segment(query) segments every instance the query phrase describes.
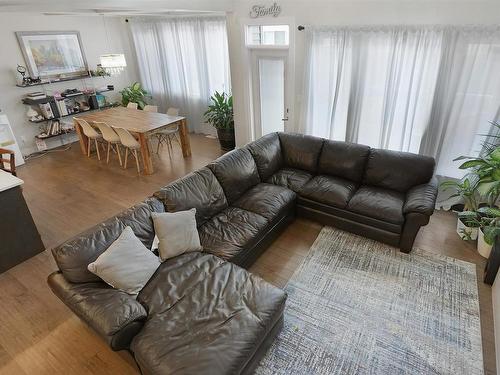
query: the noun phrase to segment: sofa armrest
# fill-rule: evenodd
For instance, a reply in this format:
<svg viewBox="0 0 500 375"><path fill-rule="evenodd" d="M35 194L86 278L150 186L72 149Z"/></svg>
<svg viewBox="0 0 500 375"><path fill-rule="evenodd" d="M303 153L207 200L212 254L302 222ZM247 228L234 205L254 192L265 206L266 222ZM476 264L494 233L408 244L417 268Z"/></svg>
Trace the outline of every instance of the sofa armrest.
<svg viewBox="0 0 500 375"><path fill-rule="evenodd" d="M132 296L124 292L112 288L102 282L78 283L69 283L59 270L48 276L48 283L54 294L58 297L78 316L106 340L113 350L119 350L128 349L131 340L141 330L147 315L146 309Z"/></svg>
<svg viewBox="0 0 500 375"><path fill-rule="evenodd" d="M405 215L409 213L420 213L429 216L434 212L438 189L437 186L437 180L435 176L426 184L418 185L412 188L407 192L406 199L405 203L403 207L403 212Z"/></svg>

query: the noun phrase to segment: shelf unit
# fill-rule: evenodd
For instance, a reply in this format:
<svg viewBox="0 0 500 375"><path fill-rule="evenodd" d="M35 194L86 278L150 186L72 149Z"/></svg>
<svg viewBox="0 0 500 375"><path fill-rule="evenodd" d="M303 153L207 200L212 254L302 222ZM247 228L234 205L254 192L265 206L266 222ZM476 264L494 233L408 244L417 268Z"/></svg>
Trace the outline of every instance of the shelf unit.
<svg viewBox="0 0 500 375"><path fill-rule="evenodd" d="M66 131L61 131L61 132L57 134L49 135L45 136L37 135L34 137L40 140L44 140L52 138L57 137L64 135L75 133L75 131L73 130L68 130Z"/></svg>
<svg viewBox="0 0 500 375"><path fill-rule="evenodd" d="M67 115L64 115L56 117L50 119L46 119L34 121L28 120L30 123L34 123L37 124L46 122L56 120L67 117L76 116L82 113L84 113L96 111L110 108L114 107L113 103L108 105L102 106L98 108L90 109L72 113Z"/></svg>
<svg viewBox="0 0 500 375"><path fill-rule="evenodd" d="M28 85L16 84L16 86L21 88L34 87L39 86L52 84L56 83L72 81L76 80L80 80L90 78L96 78L89 74L88 75L82 76L63 78L57 79L52 81L49 79L48 81L44 81L37 83Z"/></svg>
<svg viewBox="0 0 500 375"><path fill-rule="evenodd" d="M98 105L98 107L61 115L57 102L69 99L76 99L79 97L87 97L97 95L107 92L114 91L114 88L109 88L97 89L93 78L106 78L104 77L94 77L89 75L87 76L75 77L64 79L60 79L56 81L49 81L28 85L16 85L17 87L24 88L29 88L37 86L43 86L43 91L46 96L45 98L35 99L23 98L22 103L29 106L37 106L40 104L50 103L51 105L55 104L54 108L51 110L57 115L52 118L45 119L34 121L29 120L27 121L33 124L41 124L53 121L56 121L62 118L76 116L82 113L96 111L112 107L115 105L113 104L107 104L103 106ZM71 81L80 79L84 90L73 95L57 97L48 94L46 86L63 82ZM54 134L45 136L36 135L35 138L42 140L52 138L71 133L73 132L64 131L58 134ZM91 79L91 86L86 81L86 79ZM89 91L89 86L91 87Z"/></svg>

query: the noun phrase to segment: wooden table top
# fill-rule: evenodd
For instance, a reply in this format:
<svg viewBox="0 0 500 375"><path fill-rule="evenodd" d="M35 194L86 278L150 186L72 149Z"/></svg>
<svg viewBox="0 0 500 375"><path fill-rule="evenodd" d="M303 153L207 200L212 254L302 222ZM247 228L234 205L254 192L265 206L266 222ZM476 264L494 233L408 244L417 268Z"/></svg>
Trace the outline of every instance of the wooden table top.
<svg viewBox="0 0 500 375"><path fill-rule="evenodd" d="M75 116L75 118L83 119L90 123L95 121L108 123L107 124L112 127L120 127L136 133L147 133L182 120L186 117L178 116L171 116L166 114L126 108L124 107L116 107L81 116Z"/></svg>

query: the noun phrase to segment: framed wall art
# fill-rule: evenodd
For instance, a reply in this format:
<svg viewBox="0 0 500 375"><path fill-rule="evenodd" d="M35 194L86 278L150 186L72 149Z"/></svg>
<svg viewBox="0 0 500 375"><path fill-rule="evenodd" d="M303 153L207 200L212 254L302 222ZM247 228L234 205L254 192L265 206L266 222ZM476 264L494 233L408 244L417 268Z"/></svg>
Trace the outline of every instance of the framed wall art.
<svg viewBox="0 0 500 375"><path fill-rule="evenodd" d="M43 79L60 79L77 77L82 76L88 76L88 65L84 53L79 31L39 31L37 32L15 32L31 77L35 78L39 77Z"/></svg>

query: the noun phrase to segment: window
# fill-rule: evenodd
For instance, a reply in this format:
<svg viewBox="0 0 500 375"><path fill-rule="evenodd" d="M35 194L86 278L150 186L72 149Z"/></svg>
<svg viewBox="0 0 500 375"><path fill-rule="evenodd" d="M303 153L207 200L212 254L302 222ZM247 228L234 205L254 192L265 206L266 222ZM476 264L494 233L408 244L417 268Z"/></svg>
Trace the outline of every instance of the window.
<svg viewBox="0 0 500 375"><path fill-rule="evenodd" d="M500 69L500 33L496 28L440 27L382 27L334 28L330 29L320 28L310 31L309 57L306 61L306 105L303 125L306 133L333 139L365 144L373 147L418 153L435 157L437 162L436 174L460 178L463 174L453 159L462 155L478 156L485 138L479 134L489 134L490 122L500 119Z"/></svg>
<svg viewBox="0 0 500 375"><path fill-rule="evenodd" d="M246 40L246 44L250 46L289 46L289 25L251 25L247 27Z"/></svg>

